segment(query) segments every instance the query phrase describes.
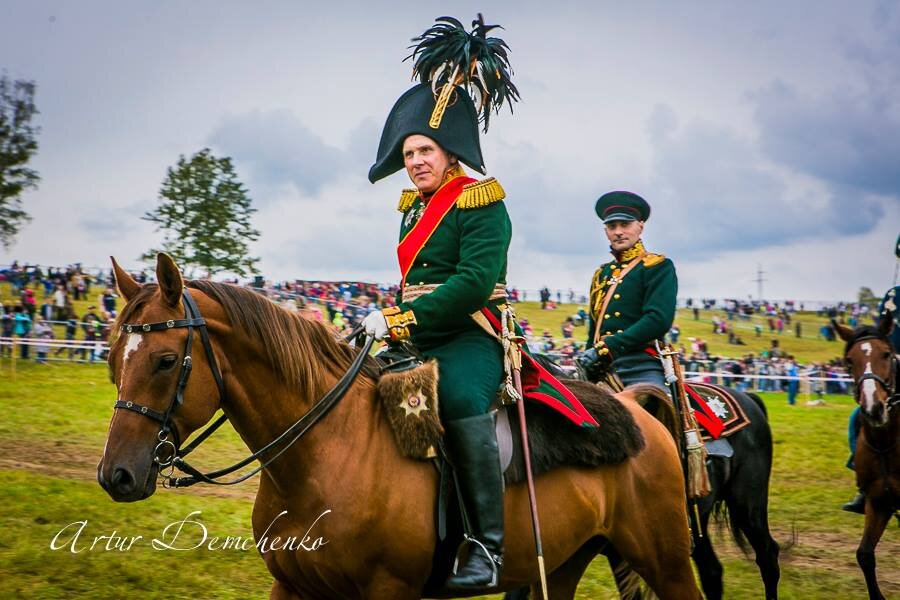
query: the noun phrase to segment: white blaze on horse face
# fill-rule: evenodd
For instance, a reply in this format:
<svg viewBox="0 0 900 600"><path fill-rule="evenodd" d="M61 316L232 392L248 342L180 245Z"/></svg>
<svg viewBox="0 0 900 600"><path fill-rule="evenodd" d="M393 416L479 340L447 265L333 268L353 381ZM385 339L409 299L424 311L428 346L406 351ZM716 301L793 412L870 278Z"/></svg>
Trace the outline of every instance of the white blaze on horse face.
<svg viewBox="0 0 900 600"><path fill-rule="evenodd" d="M876 388L876 382L872 379L866 379L862 384L861 390L865 403L864 411L870 412L873 410L876 402L875 394ZM864 374L873 373L870 362L867 362L865 367Z"/></svg>
<svg viewBox="0 0 900 600"><path fill-rule="evenodd" d="M125 348L123 353L122 368L120 375L120 382L123 379L127 361L131 355L140 347L143 339L142 335L137 333L130 333L127 338Z"/></svg>
<svg viewBox="0 0 900 600"><path fill-rule="evenodd" d="M871 356L872 348L872 346L870 342L865 342L861 344L861 349L865 352L866 356Z"/></svg>

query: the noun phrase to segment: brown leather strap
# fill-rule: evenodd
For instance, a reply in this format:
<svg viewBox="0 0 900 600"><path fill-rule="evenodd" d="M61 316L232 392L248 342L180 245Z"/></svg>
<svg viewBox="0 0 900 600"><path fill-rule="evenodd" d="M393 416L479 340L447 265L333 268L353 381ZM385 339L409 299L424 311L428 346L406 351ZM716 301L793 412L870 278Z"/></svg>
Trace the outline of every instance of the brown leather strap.
<svg viewBox="0 0 900 600"><path fill-rule="evenodd" d="M615 277L614 283L606 290L601 308L597 316L597 321L595 324L595 332L593 342L594 348L598 345L600 338L601 326L603 322L604 316L615 291L619 284L630 271L638 265L647 253L645 252L638 256L621 271L619 276Z"/></svg>

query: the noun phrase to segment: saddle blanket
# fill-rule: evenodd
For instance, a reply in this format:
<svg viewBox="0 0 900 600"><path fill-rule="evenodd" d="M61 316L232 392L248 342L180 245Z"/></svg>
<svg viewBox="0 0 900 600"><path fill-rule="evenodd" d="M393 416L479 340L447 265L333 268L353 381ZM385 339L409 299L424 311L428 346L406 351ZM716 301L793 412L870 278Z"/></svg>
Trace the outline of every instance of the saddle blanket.
<svg viewBox="0 0 900 600"><path fill-rule="evenodd" d="M704 441L727 437L748 426L750 422L739 402L727 388L711 384L694 382L685 384L685 390L695 414L698 423L701 427Z"/></svg>

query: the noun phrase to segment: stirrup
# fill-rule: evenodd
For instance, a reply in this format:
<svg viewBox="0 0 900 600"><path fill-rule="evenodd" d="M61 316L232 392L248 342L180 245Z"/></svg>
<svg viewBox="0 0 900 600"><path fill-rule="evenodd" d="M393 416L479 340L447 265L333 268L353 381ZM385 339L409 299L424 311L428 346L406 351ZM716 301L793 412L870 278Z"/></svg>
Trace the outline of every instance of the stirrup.
<svg viewBox="0 0 900 600"><path fill-rule="evenodd" d="M459 567L459 558L460 552L466 544L473 544L480 548L483 553L487 557L491 567L492 573L491 579L486 587L497 587L499 575L498 567L502 567L503 560L501 556L493 555L482 542L466 533L463 533L463 540L458 547L452 570L452 575L457 575ZM471 552L469 558L471 561Z"/></svg>

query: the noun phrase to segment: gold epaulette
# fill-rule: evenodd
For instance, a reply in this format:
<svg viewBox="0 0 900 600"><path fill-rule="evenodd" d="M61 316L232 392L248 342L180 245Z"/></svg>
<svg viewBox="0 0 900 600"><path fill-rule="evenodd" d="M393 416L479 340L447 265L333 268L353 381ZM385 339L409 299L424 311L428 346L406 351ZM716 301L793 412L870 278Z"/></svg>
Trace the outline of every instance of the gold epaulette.
<svg viewBox="0 0 900 600"><path fill-rule="evenodd" d="M404 213L409 210L419 195L418 189L413 188L411 189L404 189L401 194L397 209L399 212Z"/></svg>
<svg viewBox="0 0 900 600"><path fill-rule="evenodd" d="M505 192L500 183L495 178L491 177L480 181L465 185L456 202L456 206L461 209L480 208L505 199Z"/></svg>
<svg viewBox="0 0 900 600"><path fill-rule="evenodd" d="M666 256L659 254L649 253L644 256L642 260L644 267L652 267L664 262Z"/></svg>

